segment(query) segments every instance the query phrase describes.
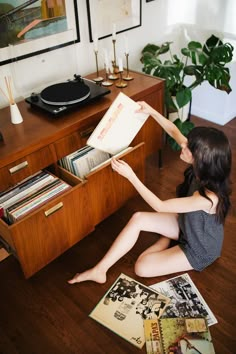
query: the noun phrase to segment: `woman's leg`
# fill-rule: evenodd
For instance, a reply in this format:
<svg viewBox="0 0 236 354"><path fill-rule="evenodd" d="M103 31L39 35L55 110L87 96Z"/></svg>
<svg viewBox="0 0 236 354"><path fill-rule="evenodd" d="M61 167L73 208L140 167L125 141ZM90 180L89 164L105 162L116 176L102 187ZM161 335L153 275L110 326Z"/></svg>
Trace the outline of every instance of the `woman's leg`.
<svg viewBox="0 0 236 354"><path fill-rule="evenodd" d="M183 271L187 271L193 269L184 253L180 247L177 244L176 246L158 251L151 247L140 255L135 265L135 272L138 276L143 277L152 277L164 275L178 272Z"/></svg>
<svg viewBox="0 0 236 354"><path fill-rule="evenodd" d="M176 214L170 214L151 212L137 212L132 217L128 223L120 233L108 251L102 259L96 266L80 274L77 273L72 279L67 282L71 284L88 280L95 281L99 283L104 283L106 280L106 274L109 268L114 264L133 247L137 240L141 231L148 231L157 233L166 236L160 240L160 250L169 246L169 241L166 237L173 239L178 239L179 229ZM158 248L158 240L153 247Z"/></svg>

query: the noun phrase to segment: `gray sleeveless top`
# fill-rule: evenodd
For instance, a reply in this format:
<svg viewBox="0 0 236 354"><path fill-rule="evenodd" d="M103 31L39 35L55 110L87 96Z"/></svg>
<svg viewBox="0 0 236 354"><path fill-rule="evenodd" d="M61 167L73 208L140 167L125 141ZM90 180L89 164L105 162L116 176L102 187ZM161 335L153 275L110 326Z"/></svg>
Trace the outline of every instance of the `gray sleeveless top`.
<svg viewBox="0 0 236 354"><path fill-rule="evenodd" d="M201 210L193 212L179 214L179 219L178 217L180 232L179 241L179 245L185 254L190 264L195 270L200 271L215 261L220 256L222 248L224 233L223 225L217 222L215 214L209 214ZM197 189L197 184L192 182L188 195L192 195Z"/></svg>

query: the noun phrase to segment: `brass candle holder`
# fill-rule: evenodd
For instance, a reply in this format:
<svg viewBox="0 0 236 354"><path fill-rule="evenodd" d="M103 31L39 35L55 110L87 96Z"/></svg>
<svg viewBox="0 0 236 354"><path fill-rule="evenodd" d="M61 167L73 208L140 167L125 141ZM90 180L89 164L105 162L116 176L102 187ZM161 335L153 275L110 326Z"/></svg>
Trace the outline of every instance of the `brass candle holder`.
<svg viewBox="0 0 236 354"><path fill-rule="evenodd" d="M116 87L121 88L123 88L127 86L127 83L123 81L123 74L122 76L123 72L121 71L119 71L119 76L120 76L119 80L116 85Z"/></svg>
<svg viewBox="0 0 236 354"><path fill-rule="evenodd" d="M126 75L123 79L127 81L133 80L134 79L131 75L130 77L129 70L129 65L128 61L129 53L125 53L126 59Z"/></svg>
<svg viewBox="0 0 236 354"><path fill-rule="evenodd" d="M106 75L105 73L106 76L105 81L102 82L102 85L105 86L110 86L114 84L110 81L109 80L109 70L105 65Z"/></svg>
<svg viewBox="0 0 236 354"><path fill-rule="evenodd" d="M94 50L96 63L96 67L97 77L92 80L96 82L101 82L103 81L103 77L99 76L98 63L98 50Z"/></svg>
<svg viewBox="0 0 236 354"><path fill-rule="evenodd" d="M111 80L115 80L119 78L118 77L117 73L118 73L116 61L116 39L112 39L113 47L113 58L112 62L113 72L109 75L109 79Z"/></svg>

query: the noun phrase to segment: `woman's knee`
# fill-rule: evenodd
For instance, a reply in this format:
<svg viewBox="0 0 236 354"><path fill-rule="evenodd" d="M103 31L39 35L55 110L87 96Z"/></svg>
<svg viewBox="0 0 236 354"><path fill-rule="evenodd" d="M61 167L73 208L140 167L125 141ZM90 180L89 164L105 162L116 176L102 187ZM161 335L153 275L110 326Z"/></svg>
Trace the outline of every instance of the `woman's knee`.
<svg viewBox="0 0 236 354"><path fill-rule="evenodd" d="M134 267L135 274L140 277L147 277L150 276L146 273L148 273L147 269L147 265L145 261L144 260L145 258L146 257L141 255L137 260Z"/></svg>
<svg viewBox="0 0 236 354"><path fill-rule="evenodd" d="M141 254L138 258L135 264L134 269L136 275L142 277L149 277L158 276L164 274L163 271L163 262L162 257L160 257L161 252L154 252L156 253L148 254Z"/></svg>
<svg viewBox="0 0 236 354"><path fill-rule="evenodd" d="M138 212L140 211L136 212L132 215L132 216L129 222L130 223L132 223L138 227L141 227L142 223L142 216L143 212Z"/></svg>

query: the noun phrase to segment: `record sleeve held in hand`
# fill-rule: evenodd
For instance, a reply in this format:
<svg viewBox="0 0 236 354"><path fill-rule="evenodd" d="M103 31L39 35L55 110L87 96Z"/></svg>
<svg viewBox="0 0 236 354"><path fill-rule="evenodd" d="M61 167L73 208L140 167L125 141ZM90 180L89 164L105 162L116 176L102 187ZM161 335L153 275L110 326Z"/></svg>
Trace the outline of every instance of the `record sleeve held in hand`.
<svg viewBox="0 0 236 354"><path fill-rule="evenodd" d="M114 155L118 153L127 148L144 124L148 117L148 115L143 113L138 113L137 111L139 108L139 104L134 101L130 98L121 92L120 92L95 129L92 134L88 139L87 144L93 147L111 154Z"/></svg>

